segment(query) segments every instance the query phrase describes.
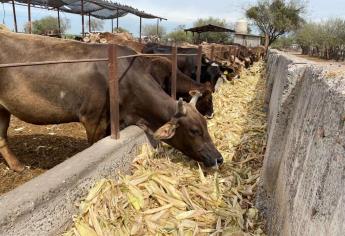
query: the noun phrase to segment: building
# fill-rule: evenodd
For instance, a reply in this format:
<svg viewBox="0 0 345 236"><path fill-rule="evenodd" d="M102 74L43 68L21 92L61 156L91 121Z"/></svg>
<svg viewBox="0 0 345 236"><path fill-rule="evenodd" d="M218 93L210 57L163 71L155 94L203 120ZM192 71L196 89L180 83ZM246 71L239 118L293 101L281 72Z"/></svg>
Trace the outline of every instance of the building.
<svg viewBox="0 0 345 236"><path fill-rule="evenodd" d="M246 20L243 19L236 22L235 28L234 43L236 43L240 44L244 46L251 47L255 47L261 45L261 42L262 36L256 35L248 34L248 24Z"/></svg>
<svg viewBox="0 0 345 236"><path fill-rule="evenodd" d="M234 38L234 43L237 43L243 45L243 46L252 47L260 46L261 44L261 42L262 36L256 35L247 34L239 33L235 33Z"/></svg>

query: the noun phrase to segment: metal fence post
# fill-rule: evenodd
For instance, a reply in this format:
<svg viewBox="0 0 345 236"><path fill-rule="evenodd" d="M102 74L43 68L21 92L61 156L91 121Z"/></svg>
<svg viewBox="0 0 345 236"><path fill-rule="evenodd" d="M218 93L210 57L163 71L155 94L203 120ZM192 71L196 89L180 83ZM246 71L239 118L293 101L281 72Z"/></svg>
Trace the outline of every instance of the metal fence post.
<svg viewBox="0 0 345 236"><path fill-rule="evenodd" d="M199 82L200 83L201 76L201 72L202 56L202 47L200 44L198 47L197 63L196 79L198 83Z"/></svg>
<svg viewBox="0 0 345 236"><path fill-rule="evenodd" d="M109 90L110 108L110 112L111 134L111 138L115 139L119 139L120 138L119 129L119 86L118 82L117 63L117 54L116 45L112 44L109 44L108 53L109 63L108 61L109 73Z"/></svg>
<svg viewBox="0 0 345 236"><path fill-rule="evenodd" d="M171 87L171 94L172 98L176 100L176 87L177 69L177 48L178 47L174 46L172 48L172 70Z"/></svg>
<svg viewBox="0 0 345 236"><path fill-rule="evenodd" d="M229 46L228 51L228 61L232 63L233 63L232 56L232 48L233 47Z"/></svg>
<svg viewBox="0 0 345 236"><path fill-rule="evenodd" d="M214 61L214 52L215 48L213 44L211 47L211 60Z"/></svg>
<svg viewBox="0 0 345 236"><path fill-rule="evenodd" d="M224 59L224 57L223 46L220 46L220 47L219 51L220 49L219 57L220 59Z"/></svg>

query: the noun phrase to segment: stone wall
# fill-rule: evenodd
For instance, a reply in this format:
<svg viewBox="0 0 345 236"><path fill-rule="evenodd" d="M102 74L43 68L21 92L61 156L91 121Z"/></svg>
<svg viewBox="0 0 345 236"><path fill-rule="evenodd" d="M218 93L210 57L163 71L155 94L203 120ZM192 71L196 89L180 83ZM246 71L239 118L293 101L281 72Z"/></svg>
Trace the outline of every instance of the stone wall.
<svg viewBox="0 0 345 236"><path fill-rule="evenodd" d="M268 142L257 201L258 207L262 209L267 219L268 235L289 235L293 236L312 235L345 235L345 79L345 65L327 62L313 62L301 59L296 56L274 50L271 50L268 55L267 70L267 89L266 100L268 108Z"/></svg>

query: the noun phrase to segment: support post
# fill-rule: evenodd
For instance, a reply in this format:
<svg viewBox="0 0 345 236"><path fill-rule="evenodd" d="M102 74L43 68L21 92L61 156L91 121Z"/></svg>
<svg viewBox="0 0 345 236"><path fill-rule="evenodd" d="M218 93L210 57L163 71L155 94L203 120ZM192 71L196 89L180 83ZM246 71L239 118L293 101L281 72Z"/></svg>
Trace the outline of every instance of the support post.
<svg viewBox="0 0 345 236"><path fill-rule="evenodd" d="M84 0L81 0L81 9L82 23L82 36L85 36L84 21Z"/></svg>
<svg viewBox="0 0 345 236"><path fill-rule="evenodd" d="M111 32L114 33L114 21L115 20L111 19Z"/></svg>
<svg viewBox="0 0 345 236"><path fill-rule="evenodd" d="M157 23L156 34L158 37L159 33L159 19L157 17Z"/></svg>
<svg viewBox="0 0 345 236"><path fill-rule="evenodd" d="M119 27L119 12L117 8L117 23L116 21L117 26L116 27L118 33Z"/></svg>
<svg viewBox="0 0 345 236"><path fill-rule="evenodd" d="M199 82L200 84L201 75L201 71L202 55L202 47L200 44L198 47L197 63L196 79L198 83Z"/></svg>
<svg viewBox="0 0 345 236"><path fill-rule="evenodd" d="M59 8L57 8L58 18L58 27L59 33L61 36L61 25L60 16L60 12Z"/></svg>
<svg viewBox="0 0 345 236"><path fill-rule="evenodd" d="M177 70L177 49L176 45L172 47L172 69L171 86L171 96L175 101L176 99L176 88Z"/></svg>
<svg viewBox="0 0 345 236"><path fill-rule="evenodd" d="M109 44L108 53L109 63L108 61L109 73L109 90L110 108L110 112L111 134L111 138L114 139L118 139L120 138L119 127L119 90L117 64L117 52L116 45L112 44Z"/></svg>
<svg viewBox="0 0 345 236"><path fill-rule="evenodd" d="M91 15L89 12L88 17L88 23L89 33L91 33Z"/></svg>
<svg viewBox="0 0 345 236"><path fill-rule="evenodd" d="M139 41L141 44L142 40L142 19L140 16L140 26L139 37Z"/></svg>
<svg viewBox="0 0 345 236"><path fill-rule="evenodd" d="M29 33L32 34L32 28L31 13L31 1L28 1L28 17L29 29Z"/></svg>
<svg viewBox="0 0 345 236"><path fill-rule="evenodd" d="M16 11L14 0L12 0L13 15L14 19L15 32L18 32L17 22Z"/></svg>

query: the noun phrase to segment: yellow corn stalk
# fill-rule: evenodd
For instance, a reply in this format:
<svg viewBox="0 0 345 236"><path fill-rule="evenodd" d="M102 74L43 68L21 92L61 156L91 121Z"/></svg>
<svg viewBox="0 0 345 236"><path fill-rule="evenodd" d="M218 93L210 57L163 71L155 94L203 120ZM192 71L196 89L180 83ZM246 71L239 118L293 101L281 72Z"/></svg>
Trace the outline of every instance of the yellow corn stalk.
<svg viewBox="0 0 345 236"><path fill-rule="evenodd" d="M86 236L135 235L214 235L227 235L231 236L240 235L264 235L263 228L263 222L253 203L263 159L266 131L266 115L264 111L264 101L265 81L262 77L264 64L259 62L249 69L242 72L241 79L237 80L232 83L226 83L214 94L215 115L213 119L208 121L209 131L217 147L224 157L224 163L217 171L205 169L195 162L188 159L179 152L166 145L162 146L164 152L157 152L145 144L133 162L131 175L120 176L119 180L102 180L92 189L80 205L80 214L74 218L74 225L64 236Z"/></svg>

